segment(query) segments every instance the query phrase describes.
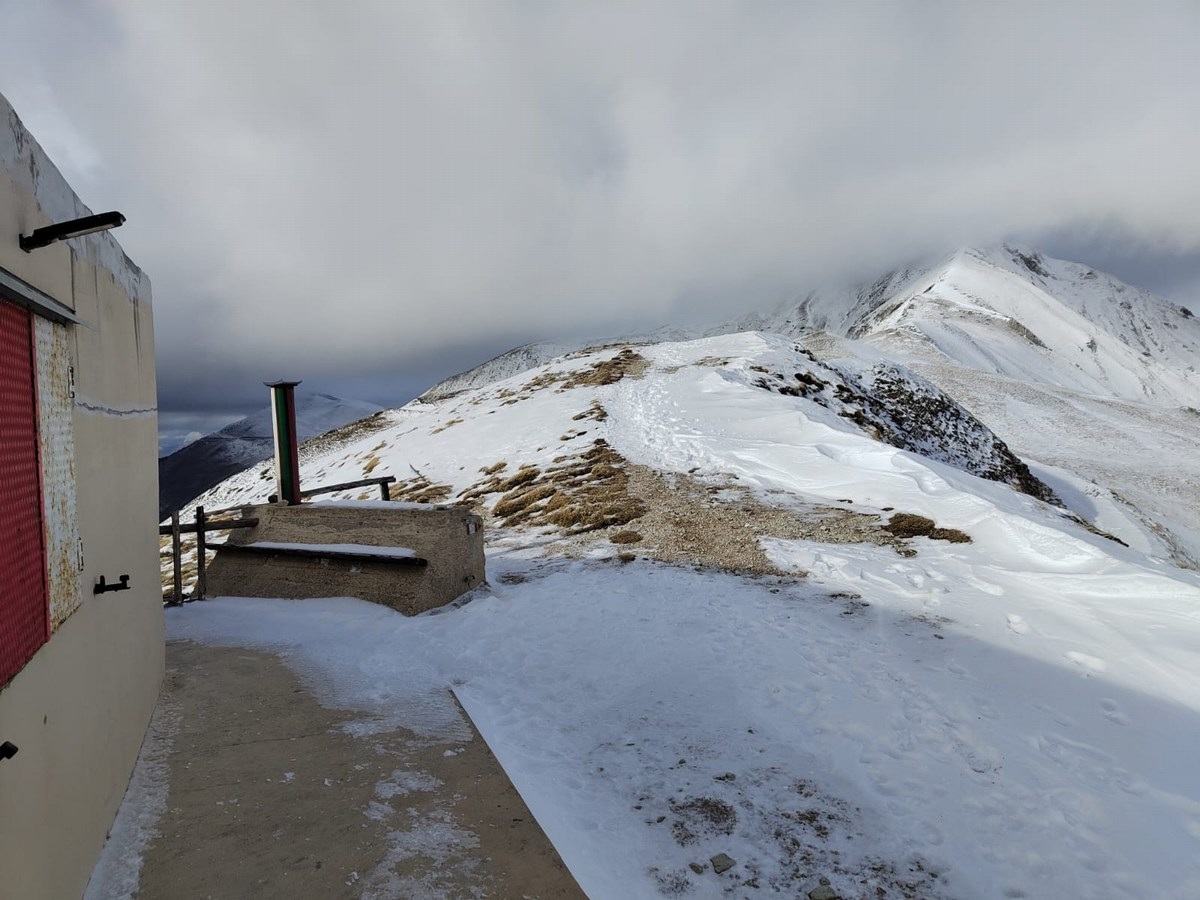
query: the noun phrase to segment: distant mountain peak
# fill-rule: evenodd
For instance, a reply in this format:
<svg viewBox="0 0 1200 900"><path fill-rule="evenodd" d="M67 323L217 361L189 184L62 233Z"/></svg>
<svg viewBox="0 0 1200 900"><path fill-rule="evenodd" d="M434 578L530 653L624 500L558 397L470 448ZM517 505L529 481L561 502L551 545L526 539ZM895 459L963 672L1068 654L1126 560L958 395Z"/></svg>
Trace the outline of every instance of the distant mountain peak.
<svg viewBox="0 0 1200 900"><path fill-rule="evenodd" d="M270 411L268 407L227 425L218 431L195 440L159 460L160 518L181 507L227 477L271 456L273 452L273 430ZM330 394L298 390L295 394L298 439L304 441L379 412L383 407L363 401L343 399Z"/></svg>

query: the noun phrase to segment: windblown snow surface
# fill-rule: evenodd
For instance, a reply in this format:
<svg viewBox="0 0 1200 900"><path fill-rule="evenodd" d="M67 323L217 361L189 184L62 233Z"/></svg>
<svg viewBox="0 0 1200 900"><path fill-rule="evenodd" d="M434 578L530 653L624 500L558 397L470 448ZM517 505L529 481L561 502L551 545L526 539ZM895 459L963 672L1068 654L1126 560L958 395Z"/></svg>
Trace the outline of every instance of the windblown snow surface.
<svg viewBox="0 0 1200 900"><path fill-rule="evenodd" d="M1200 576L1177 566L1126 506L1085 494L1076 475L1055 468L1062 501L1088 520L1103 511L1105 536L1083 528L1065 509L970 473L963 459L933 459L879 440L817 399L763 388L760 381L816 365L782 337L750 333L635 348L645 366L616 380L571 381L615 351L577 355L487 386L384 414L388 427L313 453L303 462L307 483L346 481L365 468L443 486L447 501L479 484L483 467L537 465L541 471L601 438L623 458L677 478L735 487L775 506L917 513L972 537L970 544L912 538L904 556L894 546L760 537L759 544L783 574L757 577L653 560L652 547L611 544L612 528L572 541L551 527L489 529L488 583L462 604L412 619L352 598L304 601L221 599L169 612L170 637L277 649L329 703L363 711L364 722L391 721L427 734L458 734L462 725L446 691L453 689L586 893L594 898L806 896L825 876L842 898L1193 898L1200 895ZM216 508L259 499L271 488L260 466L226 482L200 501ZM709 859L722 852L736 863L718 875Z"/></svg>

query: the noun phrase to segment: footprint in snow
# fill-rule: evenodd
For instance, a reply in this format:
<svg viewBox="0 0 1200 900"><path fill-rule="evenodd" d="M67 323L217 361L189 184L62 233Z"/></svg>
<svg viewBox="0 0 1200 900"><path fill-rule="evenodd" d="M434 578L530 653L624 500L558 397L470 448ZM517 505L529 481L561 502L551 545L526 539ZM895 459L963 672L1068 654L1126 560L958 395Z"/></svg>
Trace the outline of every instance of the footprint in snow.
<svg viewBox="0 0 1200 900"><path fill-rule="evenodd" d="M1014 633L1020 635L1026 635L1030 633L1032 629L1029 625L1020 615L1010 614L1007 617L1008 628Z"/></svg>
<svg viewBox="0 0 1200 900"><path fill-rule="evenodd" d="M1129 719L1123 712L1117 702L1109 698L1105 698L1100 701L1101 709L1105 717L1116 724L1123 725L1129 724Z"/></svg>
<svg viewBox="0 0 1200 900"><path fill-rule="evenodd" d="M1105 672L1107 668L1105 661L1095 656L1077 651L1069 651L1064 654L1065 658L1081 668L1097 673Z"/></svg>
<svg viewBox="0 0 1200 900"><path fill-rule="evenodd" d="M1040 703L1033 703L1032 708L1048 716L1057 724L1063 727L1074 727L1077 723L1072 717L1050 706Z"/></svg>
<svg viewBox="0 0 1200 900"><path fill-rule="evenodd" d="M995 596L1000 596L1004 594L1004 589L1000 586L981 579L973 579L973 586L985 593Z"/></svg>

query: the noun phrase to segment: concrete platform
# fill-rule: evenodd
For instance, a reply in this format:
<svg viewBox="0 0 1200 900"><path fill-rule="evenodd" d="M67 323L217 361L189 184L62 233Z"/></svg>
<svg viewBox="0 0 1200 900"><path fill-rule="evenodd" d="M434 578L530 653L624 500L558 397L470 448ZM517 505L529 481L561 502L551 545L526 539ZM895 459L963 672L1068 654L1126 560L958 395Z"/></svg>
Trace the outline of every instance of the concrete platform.
<svg viewBox="0 0 1200 900"><path fill-rule="evenodd" d="M402 729L356 738L342 728L355 714L321 707L276 656L256 651L171 641L167 649L168 672L162 702L170 705L180 724L170 752L166 810L157 824L159 833L144 852L138 897L171 900L254 897L263 900L391 898L580 898L584 896L479 735L450 744L422 739Z"/></svg>
<svg viewBox="0 0 1200 900"><path fill-rule="evenodd" d="M273 597L290 599L349 596L385 605L410 616L444 605L483 583L486 578L482 520L467 509L374 501L363 502L345 501L291 506L271 504L243 508L243 517L258 519L257 527L232 531L226 545L216 545L216 557L207 570L208 596ZM386 557L397 552L407 552L408 558Z"/></svg>

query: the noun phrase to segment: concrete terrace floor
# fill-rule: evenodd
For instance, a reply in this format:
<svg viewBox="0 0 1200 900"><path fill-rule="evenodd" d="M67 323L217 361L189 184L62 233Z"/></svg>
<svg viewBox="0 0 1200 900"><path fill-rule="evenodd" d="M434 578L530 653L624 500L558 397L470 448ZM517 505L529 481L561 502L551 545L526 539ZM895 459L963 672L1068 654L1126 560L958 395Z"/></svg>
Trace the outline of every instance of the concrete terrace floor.
<svg viewBox="0 0 1200 900"><path fill-rule="evenodd" d="M169 709L176 725L167 760L167 797L155 836L144 850L137 897L158 900L202 898L355 898L579 898L584 896L474 727L471 740L446 743L420 738L404 729L354 737L342 727L355 719L354 711L323 708L274 654L172 641L167 644L167 674L159 704Z"/></svg>

